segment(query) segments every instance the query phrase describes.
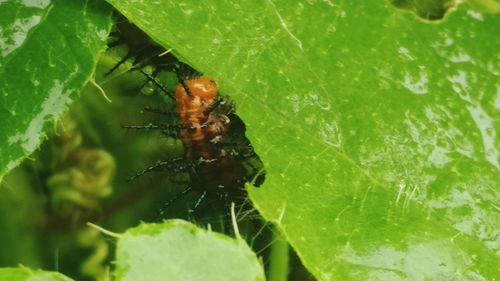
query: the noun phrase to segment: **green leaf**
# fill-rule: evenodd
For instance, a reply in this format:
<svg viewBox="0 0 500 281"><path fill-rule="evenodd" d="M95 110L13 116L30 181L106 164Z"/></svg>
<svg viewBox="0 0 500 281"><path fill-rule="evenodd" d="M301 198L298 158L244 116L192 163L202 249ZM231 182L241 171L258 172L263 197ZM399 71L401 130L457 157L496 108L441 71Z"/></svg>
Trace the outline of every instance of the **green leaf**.
<svg viewBox="0 0 500 281"><path fill-rule="evenodd" d="M116 272L117 280L183 280L187 281L196 280L202 280L206 281L215 280L219 281L230 280L252 281L265 280L263 270L255 255L243 240L230 238L220 234L198 228L194 225L180 220L172 220L159 224L142 224L135 228L129 230L119 238L117 249L117 267Z"/></svg>
<svg viewBox="0 0 500 281"><path fill-rule="evenodd" d="M468 0L468 3L470 3L472 7L480 11L487 13L500 13L500 1L498 0Z"/></svg>
<svg viewBox="0 0 500 281"><path fill-rule="evenodd" d="M24 267L19 268L0 268L0 281L70 281L73 280L59 273L55 272L50 272L38 270L34 270Z"/></svg>
<svg viewBox="0 0 500 281"><path fill-rule="evenodd" d="M252 200L264 217L277 223L310 271L320 280L493 280L498 276L500 220L498 211L500 174L499 152L500 92L500 17L460 8L438 23L426 23L413 14L395 8L386 1L307 1L291 3L285 0L249 1L185 1L181 4L169 1L128 1L108 0L122 13L157 41L218 82L223 93L236 99L239 114L246 123L251 140L266 165L267 181L260 189L249 188Z"/></svg>
<svg viewBox="0 0 500 281"><path fill-rule="evenodd" d="M0 178L7 172L19 164L23 158L34 151L52 128L51 124L65 111L69 103L76 98L80 90L89 79L94 69L98 54L105 46L110 26L110 10L107 5L97 0L82 1L72 0L56 0L22 1L0 1L0 120L2 120L2 129L0 133Z"/></svg>

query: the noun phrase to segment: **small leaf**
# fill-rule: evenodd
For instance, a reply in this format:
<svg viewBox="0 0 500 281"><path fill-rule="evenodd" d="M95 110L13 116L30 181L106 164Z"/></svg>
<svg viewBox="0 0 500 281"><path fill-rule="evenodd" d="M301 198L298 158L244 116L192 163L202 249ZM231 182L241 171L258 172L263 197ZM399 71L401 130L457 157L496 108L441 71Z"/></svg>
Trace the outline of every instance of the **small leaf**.
<svg viewBox="0 0 500 281"><path fill-rule="evenodd" d="M55 272L50 272L38 270L34 270L24 267L19 268L0 268L0 281L71 281L73 280L59 273Z"/></svg>
<svg viewBox="0 0 500 281"><path fill-rule="evenodd" d="M99 0L82 1L74 0L56 0L22 1L0 1L0 120L2 120L2 128L0 132L0 179L7 172L19 164L24 157L32 153L46 137L47 133L53 128L52 124L65 110L91 76L99 53L105 46L110 26L110 8Z"/></svg>
<svg viewBox="0 0 500 281"><path fill-rule="evenodd" d="M119 238L117 249L117 267L116 272L117 280L126 281L138 280L149 281L160 280L207 281L213 280L220 281L252 281L265 280L263 269L259 263L257 258L243 240L230 238L217 233L198 228L194 225L180 220L173 220L158 224L143 224L129 230Z"/></svg>

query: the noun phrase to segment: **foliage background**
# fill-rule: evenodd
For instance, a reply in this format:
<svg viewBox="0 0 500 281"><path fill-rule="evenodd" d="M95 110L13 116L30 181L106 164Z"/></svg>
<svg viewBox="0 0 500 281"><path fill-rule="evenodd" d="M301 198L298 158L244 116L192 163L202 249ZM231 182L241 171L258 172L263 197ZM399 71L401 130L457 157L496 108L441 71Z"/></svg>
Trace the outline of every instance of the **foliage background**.
<svg viewBox="0 0 500 281"><path fill-rule="evenodd" d="M239 114L248 126L248 135L265 164L268 175L266 183L260 190L249 188L252 202L264 217L278 226L310 272L319 280L493 280L498 274L499 228L498 201L499 165L498 137L500 98L500 45L498 16L479 12L464 4L452 11L442 21L429 23L409 12L397 9L386 1L308 1L293 3L269 0L247 3L185 1L181 4L164 1L108 1L156 41L196 68L217 80L223 93L231 96L237 102ZM13 167L22 155L31 153L42 139L38 133L51 127L45 121L59 115L72 94L90 77L97 53L104 47L105 38L99 30L109 29L109 10L99 1L88 1L86 6L73 8L74 18L98 17L91 24L74 21L69 33L43 31L42 26L68 28L68 6L61 1L47 2L46 8L38 9L40 27L35 24L28 41L17 50L8 53L2 48L2 120L11 120L2 131L1 161L4 171ZM105 140L98 145L108 149L117 160L117 179L163 149L146 143L117 146L118 141L129 137L110 130L94 134ZM102 101L93 104L93 115L83 110L84 118L117 129L130 108L141 103L130 97L112 98L114 103L105 108ZM108 224L110 229L121 231L143 214L135 210L121 210ZM25 176L5 181L13 186L11 193L22 200L40 198L19 187ZM71 75L71 59L86 57L72 53L88 54L75 78ZM20 232L27 242L18 245L32 256L33 235ZM33 49L39 50L40 62L35 61L38 72L28 68ZM24 10L8 2L12 10L2 9L12 20ZM53 95L54 81L63 81L64 95ZM57 46L57 38L44 39L46 33L63 37L56 51L48 47ZM24 110L17 110L20 97L25 97ZM72 47L67 42L93 42ZM116 197L124 191L115 183ZM1 17L3 27L8 25L8 17ZM34 81L44 81L45 87L36 86ZM53 64L58 71L46 71ZM39 212L28 210L24 216ZM124 114L115 114L114 107Z"/></svg>

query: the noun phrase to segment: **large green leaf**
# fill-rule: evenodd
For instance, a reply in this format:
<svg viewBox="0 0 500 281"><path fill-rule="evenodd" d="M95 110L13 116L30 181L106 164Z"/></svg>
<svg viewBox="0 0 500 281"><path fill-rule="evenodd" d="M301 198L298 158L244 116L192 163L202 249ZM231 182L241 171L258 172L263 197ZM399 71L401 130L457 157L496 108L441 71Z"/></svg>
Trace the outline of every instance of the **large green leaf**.
<svg viewBox="0 0 500 281"><path fill-rule="evenodd" d="M28 268L24 267L18 268L0 268L0 281L70 281L73 280L59 273L55 272L51 272L36 270L32 270Z"/></svg>
<svg viewBox="0 0 500 281"><path fill-rule="evenodd" d="M22 1L8 0L0 2L0 120L2 120L2 128L0 132L0 178L9 170L18 165L24 157L32 153L45 137L48 130L53 128L50 124L61 115L92 74L97 58L97 54L104 48L110 26L110 10L106 4L96 0L83 1L71 0L56 0Z"/></svg>
<svg viewBox="0 0 500 281"><path fill-rule="evenodd" d="M172 1L129 1L107 0L157 41L203 72L214 77L220 85L222 93L230 95L237 101L238 112L247 124L251 141L266 164L267 180L261 190L250 188L253 201L264 217L277 223L310 271L320 280L493 280L498 276L500 220L498 210L500 174L499 152L500 66L500 17L460 8L440 23L427 23L410 13L396 9L386 1L242 1L184 1L180 4Z"/></svg>
<svg viewBox="0 0 500 281"><path fill-rule="evenodd" d="M117 280L142 280L146 281L163 280L183 280L188 281L201 280L208 281L212 280L223 281L239 280L244 281L265 281L263 270L256 256L242 239L232 239L217 233L198 228L194 225L180 220L172 220L159 224L142 224L135 228L129 230L119 238L117 249L117 267L116 272Z"/></svg>

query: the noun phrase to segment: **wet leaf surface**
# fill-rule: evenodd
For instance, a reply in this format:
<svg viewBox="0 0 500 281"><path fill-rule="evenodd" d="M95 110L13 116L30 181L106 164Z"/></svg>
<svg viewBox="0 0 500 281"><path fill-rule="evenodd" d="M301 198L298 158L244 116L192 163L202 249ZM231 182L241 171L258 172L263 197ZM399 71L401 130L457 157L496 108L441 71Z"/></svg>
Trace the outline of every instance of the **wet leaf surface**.
<svg viewBox="0 0 500 281"><path fill-rule="evenodd" d="M75 99L83 86L91 77L99 53L105 47L111 21L109 7L101 1L93 0L83 2L72 0L68 1L58 0L24 1L7 0L0 2L0 120L2 120L2 129L0 133L0 178L34 151L53 129L53 123L66 110L68 105Z"/></svg>

